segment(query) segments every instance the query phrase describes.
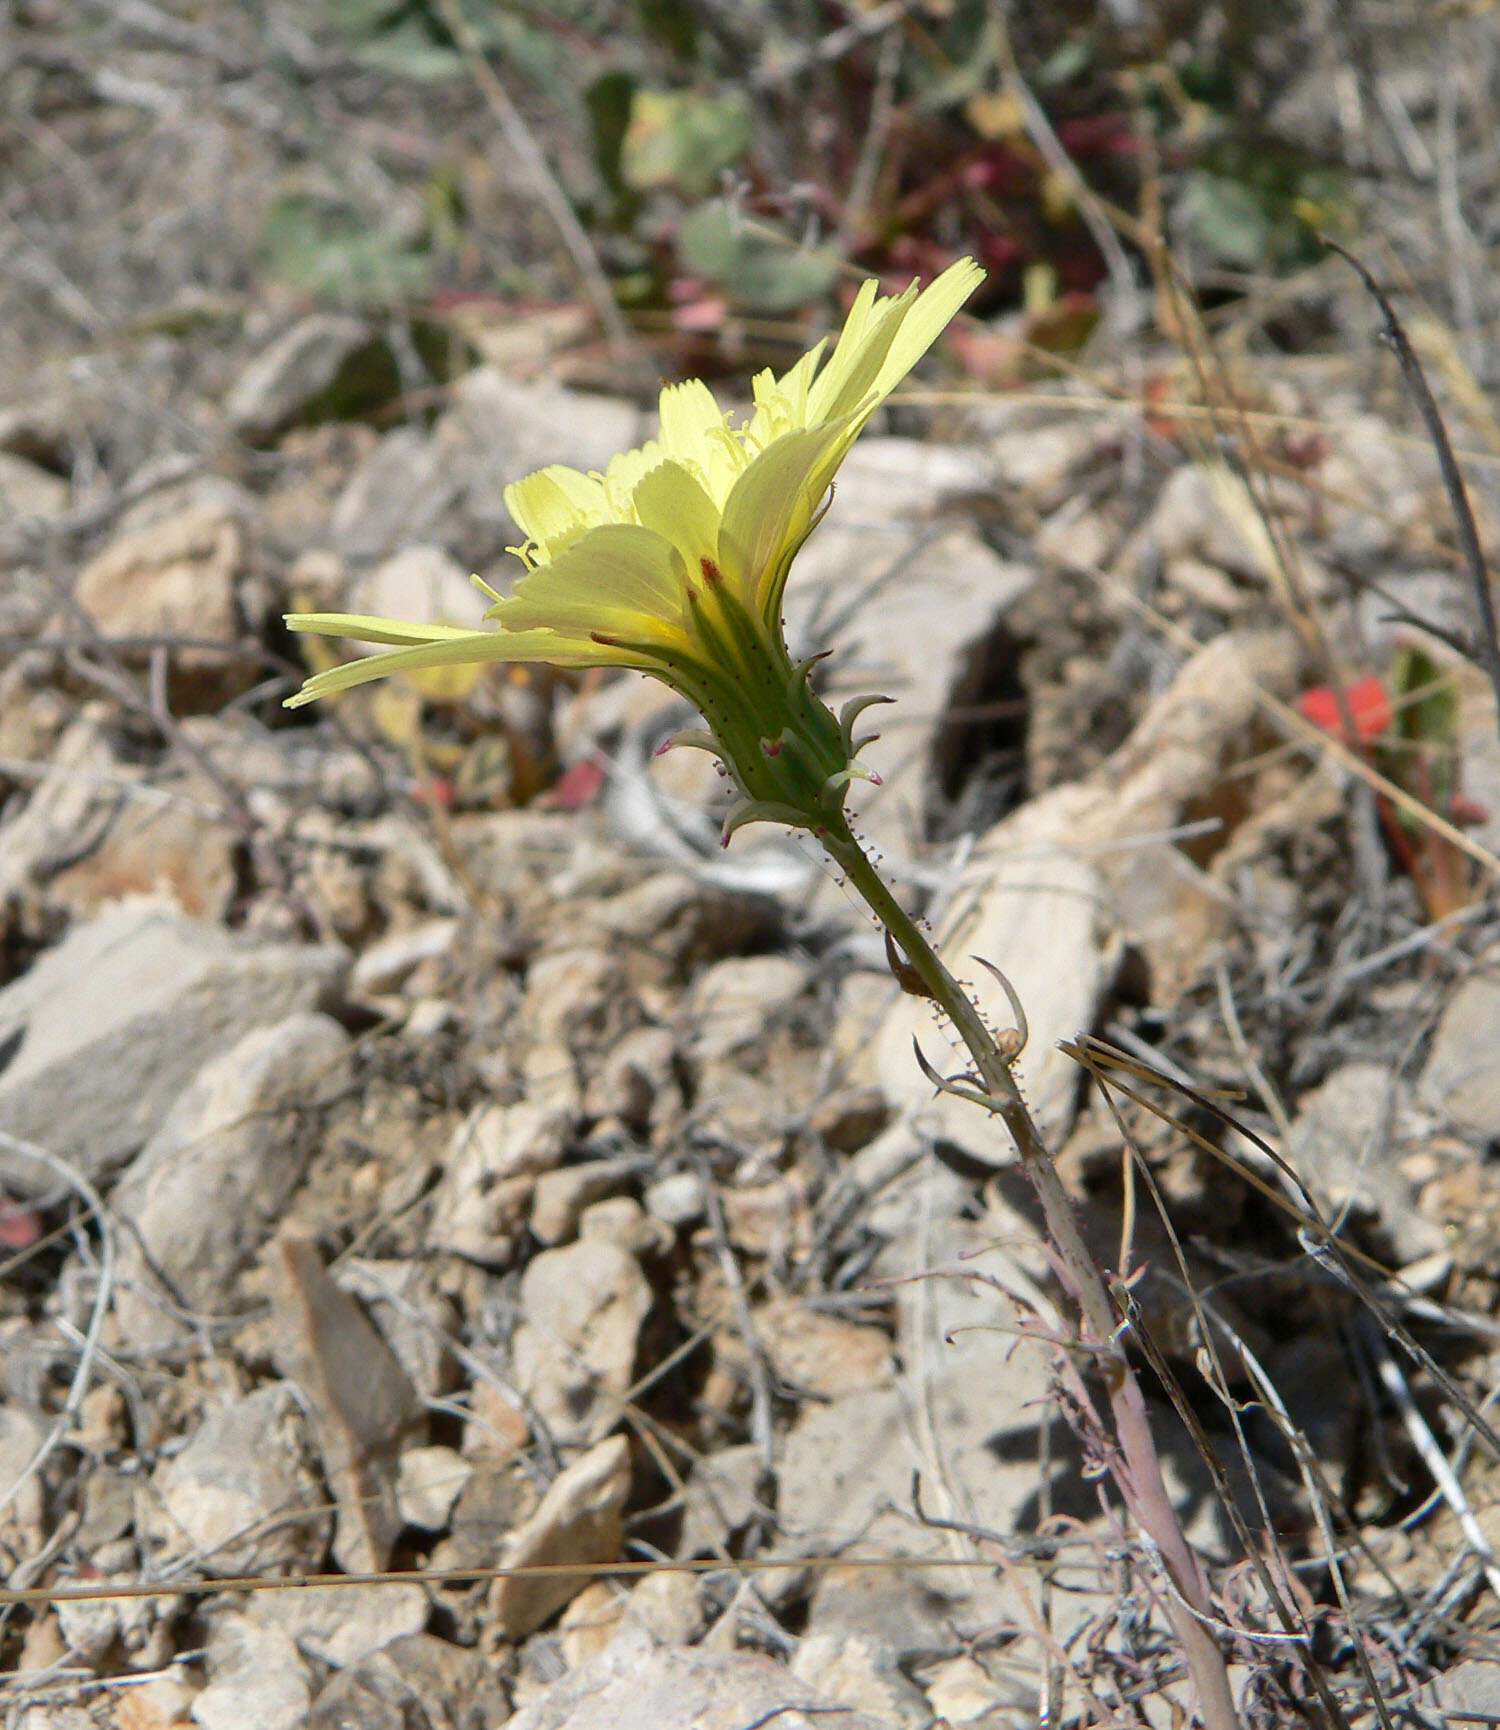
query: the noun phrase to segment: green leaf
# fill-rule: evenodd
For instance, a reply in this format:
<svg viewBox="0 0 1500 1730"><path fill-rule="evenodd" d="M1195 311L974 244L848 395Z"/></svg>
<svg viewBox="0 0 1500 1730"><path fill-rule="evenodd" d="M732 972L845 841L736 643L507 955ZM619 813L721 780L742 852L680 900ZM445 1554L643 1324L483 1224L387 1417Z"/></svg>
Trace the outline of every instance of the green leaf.
<svg viewBox="0 0 1500 1730"><path fill-rule="evenodd" d="M823 296L831 288L839 271L840 259L828 249L798 247L789 237L763 223L743 221L722 199L701 204L680 223L677 238L678 257L684 268L725 288L739 308L768 316L788 312Z"/></svg>
<svg viewBox="0 0 1500 1730"><path fill-rule="evenodd" d="M415 298L428 289L431 260L407 238L373 227L367 215L349 204L295 192L275 200L265 214L260 244L267 272L316 297L348 304L385 305Z"/></svg>
<svg viewBox="0 0 1500 1730"><path fill-rule="evenodd" d="M1453 682L1426 651L1416 645L1405 645L1399 649L1394 659L1390 680L1392 696L1397 705L1397 724L1400 734L1408 740L1435 743L1450 743L1455 735L1458 706L1457 693ZM1425 693L1414 701L1403 704L1401 700L1419 691Z"/></svg>
<svg viewBox="0 0 1500 1730"><path fill-rule="evenodd" d="M717 95L637 90L632 101L630 119L622 145L620 167L625 185L642 192L672 188L690 196L704 194L713 189L721 172L740 158L750 142L751 120L748 101L736 91Z"/></svg>
<svg viewBox="0 0 1500 1730"><path fill-rule="evenodd" d="M464 70L463 55L455 48L436 41L420 20L414 18L403 21L359 44L354 54L362 64L377 70L424 82L440 81L460 76Z"/></svg>
<svg viewBox="0 0 1500 1730"><path fill-rule="evenodd" d="M1266 267L1272 228L1263 200L1253 188L1243 183L1197 170L1188 176L1179 208L1179 216L1214 259L1232 267L1248 270Z"/></svg>

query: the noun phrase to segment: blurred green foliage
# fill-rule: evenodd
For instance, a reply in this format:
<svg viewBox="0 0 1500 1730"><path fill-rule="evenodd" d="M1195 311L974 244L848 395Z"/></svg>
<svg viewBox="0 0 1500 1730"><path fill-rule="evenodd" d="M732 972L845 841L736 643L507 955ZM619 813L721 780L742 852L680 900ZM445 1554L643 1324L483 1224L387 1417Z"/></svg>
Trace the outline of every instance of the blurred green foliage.
<svg viewBox="0 0 1500 1730"><path fill-rule="evenodd" d="M1278 122L1277 95L1306 57L1310 21L1266 0L1057 0L1045 7L999 7L994 0L913 0L898 12L859 0L322 0L327 29L357 65L418 89L465 85L473 116L472 53L488 58L543 144L622 302L702 333L733 313L782 317L831 294L843 263L898 279L972 252L989 270L984 309L1047 320L1039 285L1070 313L1060 324L1083 332L1106 268L1076 205L1077 181L1058 172L1059 152L1099 199L1133 217L1148 173L1161 175L1162 204L1189 270L1220 273L1213 292L1230 292L1229 276L1290 272L1316 256L1317 230L1346 227L1351 197L1341 167ZM359 198L288 191L271 206L263 241L268 268L311 294L346 300L408 300L437 290L473 288L485 248L466 245L470 217L453 175L438 171L421 191L426 227L373 221ZM462 44L449 27L456 6L464 23Z"/></svg>

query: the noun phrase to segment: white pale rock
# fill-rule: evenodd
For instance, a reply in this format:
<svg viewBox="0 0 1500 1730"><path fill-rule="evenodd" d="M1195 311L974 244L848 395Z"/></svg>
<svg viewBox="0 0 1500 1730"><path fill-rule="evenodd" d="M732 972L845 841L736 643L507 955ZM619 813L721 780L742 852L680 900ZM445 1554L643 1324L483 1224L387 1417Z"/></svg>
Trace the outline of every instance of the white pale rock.
<svg viewBox="0 0 1500 1730"><path fill-rule="evenodd" d="M23 1554L40 1547L43 1535L45 1508L44 1480L41 1473L31 1469L47 1439L50 1425L43 1413L31 1407L8 1401L0 1403L0 1510L0 1538L7 1540L10 1548Z"/></svg>
<svg viewBox="0 0 1500 1730"><path fill-rule="evenodd" d="M894 1377L891 1344L883 1330L824 1313L792 1297L776 1297L753 1312L756 1336L779 1380L817 1399L832 1399L858 1390L889 1385Z"/></svg>
<svg viewBox="0 0 1500 1730"><path fill-rule="evenodd" d="M681 1558L723 1554L735 1537L757 1519L770 1521L774 1518L767 1496L767 1471L763 1450L755 1443L744 1443L717 1450L698 1459L687 1476L683 1492L684 1516L676 1553Z"/></svg>
<svg viewBox="0 0 1500 1730"><path fill-rule="evenodd" d="M836 500L837 521L848 524L925 519L956 500L964 500L993 491L996 465L987 454L971 445L947 445L900 437L865 437L855 444L839 469Z"/></svg>
<svg viewBox="0 0 1500 1730"><path fill-rule="evenodd" d="M511 1569L542 1565L603 1563L616 1558L623 1539L623 1511L631 1483L630 1447L623 1437L615 1436L602 1441L565 1468L506 1547L502 1562ZM583 1573L530 1576L512 1574L496 1577L489 1602L500 1635L515 1640L539 1627L588 1583Z"/></svg>
<svg viewBox="0 0 1500 1730"><path fill-rule="evenodd" d="M535 1406L556 1442L566 1446L594 1443L620 1420L620 1400L632 1381L639 1331L652 1303L650 1287L636 1259L610 1240L588 1239L538 1254L527 1267L520 1288L521 1320L512 1339L515 1384Z"/></svg>
<svg viewBox="0 0 1500 1730"><path fill-rule="evenodd" d="M1414 1708L1423 1718L1428 1714L1453 1713L1455 1723L1492 1721L1494 1715L1500 1714L1500 1665L1492 1660L1475 1658L1460 1662L1410 1696L1391 1700L1389 1704L1396 1708ZM1440 1718L1430 1717L1427 1722L1442 1722Z"/></svg>
<svg viewBox="0 0 1500 1730"><path fill-rule="evenodd" d="M469 451L488 461L490 486L550 464L561 463L584 470L603 469L615 453L638 443L642 417L634 406L616 397L567 389L546 380L522 381L497 368L484 365L463 375L453 386L450 408L437 428L438 444L454 451Z"/></svg>
<svg viewBox="0 0 1500 1730"><path fill-rule="evenodd" d="M446 1446L435 1445L408 1449L401 1457L397 1479L397 1500L403 1519L410 1525L429 1531L440 1531L446 1527L456 1500L474 1472L474 1466L456 1450Z"/></svg>
<svg viewBox="0 0 1500 1730"><path fill-rule="evenodd" d="M122 1178L112 1198L117 1218L130 1228L121 1237L116 1317L123 1334L138 1349L158 1348L191 1330L194 1322L180 1312L223 1314L233 1307L233 1283L274 1229L313 1149L287 1111L327 1092L349 1045L348 1034L326 1015L304 1012L246 1035L227 1052L206 1064Z"/></svg>
<svg viewBox="0 0 1500 1730"><path fill-rule="evenodd" d="M47 771L17 810L14 806L0 830L0 905L40 885L44 880L99 843L115 819L130 785L115 759L110 740L110 713L103 703L82 704L51 751Z"/></svg>
<svg viewBox="0 0 1500 1730"><path fill-rule="evenodd" d="M150 1495L142 1501L144 1527L162 1545L161 1560L188 1559L210 1576L274 1573L312 1564L328 1539L326 1496L314 1470L306 1421L291 1387L274 1383L206 1416L183 1451L163 1461L152 1476Z"/></svg>
<svg viewBox="0 0 1500 1730"><path fill-rule="evenodd" d="M831 566L822 573L824 607L835 606L848 619L836 633L838 697L879 693L896 701L895 709L872 708L862 716L858 733L883 733L881 741L865 750L862 758L883 777L879 787L857 782L853 802L863 828L880 844L905 848L926 829L934 757L948 711L984 660L987 644L1007 613L1037 582L1034 565L1003 559L971 530L957 526L932 539L913 539L903 552L869 563L879 547L860 548L856 542L827 554ZM864 574L863 583L850 581L850 569ZM827 527L809 543L808 552L817 546Z"/></svg>
<svg viewBox="0 0 1500 1730"><path fill-rule="evenodd" d="M646 1574L631 1588L625 1609L624 1621L643 1627L657 1644L685 1647L694 1643L702 1634L706 1619L700 1580L695 1574L675 1571L663 1571Z"/></svg>
<svg viewBox="0 0 1500 1730"><path fill-rule="evenodd" d="M158 522L122 530L79 574L74 598L103 633L113 636L171 634L230 644L239 633L235 588L244 558L243 533L234 513L211 501L199 501ZM203 650L177 650L185 666L222 666L222 656Z"/></svg>
<svg viewBox="0 0 1500 1730"><path fill-rule="evenodd" d="M657 1647L643 1628L627 1621L626 1627L600 1657L570 1673L510 1719L506 1730L744 1730L751 1725L787 1726L836 1724L839 1730L895 1730L895 1721L849 1708L765 1657L740 1652L711 1654L699 1648Z"/></svg>
<svg viewBox="0 0 1500 1730"><path fill-rule="evenodd" d="M818 1687L851 1708L877 1713L908 1730L928 1730L932 1715L925 1696L907 1677L881 1639L847 1629L838 1633L809 1633L803 1637L790 1666L791 1674Z"/></svg>
<svg viewBox="0 0 1500 1730"><path fill-rule="evenodd" d="M1478 971L1459 984L1444 1007L1418 1087L1425 1102L1470 1133L1487 1140L1500 1137L1500 990L1500 976Z"/></svg>
<svg viewBox="0 0 1500 1730"><path fill-rule="evenodd" d="M472 583L467 573L440 545L418 544L403 547L355 582L348 597L348 610L361 614L425 623L476 625L488 601ZM358 645L360 653L382 653L382 645Z"/></svg>
<svg viewBox="0 0 1500 1730"><path fill-rule="evenodd" d="M1001 1534L1028 1531L1036 1516L1041 1425L1049 1421L1053 1372L1049 1350L1040 1340L1015 1334L1016 1311L999 1290L945 1271L1013 1278L1012 1242L1028 1228L1009 1212L978 1222L949 1221L923 1244L892 1245L877 1270L896 1279L899 1342L905 1370L898 1383L804 1408L789 1431L779 1465L778 1513L788 1542L799 1551L828 1552L856 1544L861 1556L951 1556L943 1534L920 1523L913 1495L913 1474L920 1478L922 1507L939 1516L975 1519ZM985 1570L867 1568L855 1561L819 1575L809 1613L807 1633L874 1635L900 1664L954 1649L954 1635L1008 1625L1028 1640L1035 1606L1020 1595L1029 1590L1024 1575L996 1576ZM1095 1561L1065 1564L1066 1587L1058 1597L1059 1638L1097 1611L1103 1600ZM1058 1511L1085 1519L1095 1505L1086 1484L1067 1497L1068 1477L1052 1485ZM1060 1422L1052 1430L1053 1450L1070 1458ZM1041 1658L1022 1644L1025 1659Z"/></svg>
<svg viewBox="0 0 1500 1730"><path fill-rule="evenodd" d="M237 938L219 928L187 919L165 902L132 897L73 930L0 994L0 1048L15 1042L15 1053L0 1075L0 1120L11 1135L42 1144L96 1178L144 1145L206 1060L234 1045L245 1033L313 1005L341 981L349 960L342 948L263 943ZM49 1191L58 1180L32 1160L0 1152L0 1179L25 1195Z"/></svg>
<svg viewBox="0 0 1500 1730"><path fill-rule="evenodd" d="M394 1581L374 1584L303 1587L297 1590L256 1594L245 1615L252 1627L276 1630L291 1637L302 1654L338 1668L356 1665L397 1638L422 1632L431 1611L426 1590L421 1584Z"/></svg>
<svg viewBox="0 0 1500 1730"><path fill-rule="evenodd" d="M0 451L0 524L26 517L52 517L62 514L68 507L71 490L68 482L35 464L8 452Z"/></svg>
<svg viewBox="0 0 1500 1730"><path fill-rule="evenodd" d="M683 1015L684 1026L690 1030L692 1055L704 1063L762 1045L774 1023L785 1018L807 989L808 972L795 957L780 955L730 957L709 967L694 981Z"/></svg>
<svg viewBox="0 0 1500 1730"><path fill-rule="evenodd" d="M533 1234L544 1244L554 1246L575 1235L581 1216L590 1205L622 1188L636 1169L636 1162L626 1158L615 1158L565 1165L539 1176L534 1191L530 1223Z"/></svg>
<svg viewBox="0 0 1500 1730"><path fill-rule="evenodd" d="M1446 1239L1441 1223L1416 1211L1417 1185L1402 1174L1401 1161L1416 1140L1408 1087L1385 1065L1356 1061L1333 1070L1318 1086L1299 1098L1283 1155L1332 1219L1350 1208L1386 1235L1402 1263L1441 1249Z"/></svg>
<svg viewBox="0 0 1500 1730"><path fill-rule="evenodd" d="M312 1673L293 1639L284 1630L256 1625L244 1617L232 1614L216 1620L209 1648L210 1683L192 1701L191 1716L201 1730L297 1730L312 1701Z"/></svg>
<svg viewBox="0 0 1500 1730"><path fill-rule="evenodd" d="M685 1171L670 1174L649 1186L645 1195L646 1209L650 1216L675 1229L696 1223L705 1214L705 1202L701 1180L697 1173Z"/></svg>
<svg viewBox="0 0 1500 1730"><path fill-rule="evenodd" d="M444 1162L443 1176L432 1194L429 1239L434 1246L483 1262L505 1263L511 1256L517 1236L526 1223L537 1176L561 1164L575 1125L572 1111L524 1098L510 1105L490 1103L476 1108L454 1134Z"/></svg>
<svg viewBox="0 0 1500 1730"><path fill-rule="evenodd" d="M267 442L298 419L310 403L330 392L345 369L378 341L370 326L349 316L317 313L300 320L274 340L248 364L231 389L225 402L225 415L236 433L254 442ZM394 375L394 362L387 354L386 365Z"/></svg>
<svg viewBox="0 0 1500 1730"><path fill-rule="evenodd" d="M1057 420L1050 411L1018 396L1013 402L986 402L970 411L973 417L992 425L997 418L1003 421L990 441L990 452L1000 484L1009 492L1019 492L1040 513L1058 508L1073 491L1078 474L1115 435L1114 430L1094 414L1073 414Z"/></svg>
<svg viewBox="0 0 1500 1730"><path fill-rule="evenodd" d="M441 959L452 950L458 931L458 920L440 917L386 934L361 953L351 973L350 986L354 992L374 995L398 990L409 976L424 962Z"/></svg>

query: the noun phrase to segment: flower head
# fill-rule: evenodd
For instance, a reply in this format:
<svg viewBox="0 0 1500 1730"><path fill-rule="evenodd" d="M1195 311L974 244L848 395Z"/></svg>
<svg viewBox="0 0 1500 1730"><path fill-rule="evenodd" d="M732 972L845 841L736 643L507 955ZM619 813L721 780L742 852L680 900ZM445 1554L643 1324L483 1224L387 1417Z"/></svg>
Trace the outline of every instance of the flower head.
<svg viewBox="0 0 1500 1730"><path fill-rule="evenodd" d="M792 667L782 638L782 598L792 559L817 521L836 470L870 416L941 333L983 277L979 267L965 259L924 289L878 298L872 281L862 285L826 365L821 341L779 379L767 370L753 380L753 410L741 425L730 425L706 385L697 379L662 390L658 438L613 458L601 475L552 465L506 487L506 505L527 538L515 551L527 569L508 598L493 592L485 630L335 614L290 614L290 628L392 645L392 651L316 674L288 702L294 706L389 673L489 660L638 668L660 677L699 708L710 736L693 739L720 752L745 797L740 819L760 814L809 825L840 809L849 775L860 773L848 733L807 689L807 666Z"/></svg>

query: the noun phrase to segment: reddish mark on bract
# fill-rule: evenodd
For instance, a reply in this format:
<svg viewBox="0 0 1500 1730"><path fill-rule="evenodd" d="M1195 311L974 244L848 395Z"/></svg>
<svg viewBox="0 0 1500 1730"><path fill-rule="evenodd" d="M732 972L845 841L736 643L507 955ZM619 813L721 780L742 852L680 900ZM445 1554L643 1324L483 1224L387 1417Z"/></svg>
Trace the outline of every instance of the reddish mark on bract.
<svg viewBox="0 0 1500 1730"><path fill-rule="evenodd" d="M457 803L457 789L453 780L447 777L434 775L417 782L412 789L412 797L417 804L444 811L452 811Z"/></svg>
<svg viewBox="0 0 1500 1730"><path fill-rule="evenodd" d="M1382 680L1376 675L1368 675L1344 687L1342 695L1359 742L1368 742L1388 730L1392 720L1391 704ZM1319 686L1304 692L1297 700L1297 707L1303 717L1324 731L1339 736L1344 733L1344 718L1340 711L1339 697L1332 686Z"/></svg>
<svg viewBox="0 0 1500 1730"><path fill-rule="evenodd" d="M716 585L722 581L722 572L714 560L705 556L700 559L700 565L705 581L712 585Z"/></svg>
<svg viewBox="0 0 1500 1730"><path fill-rule="evenodd" d="M783 747L781 739L763 739L760 744L764 755L769 758L773 758L779 755Z"/></svg>

